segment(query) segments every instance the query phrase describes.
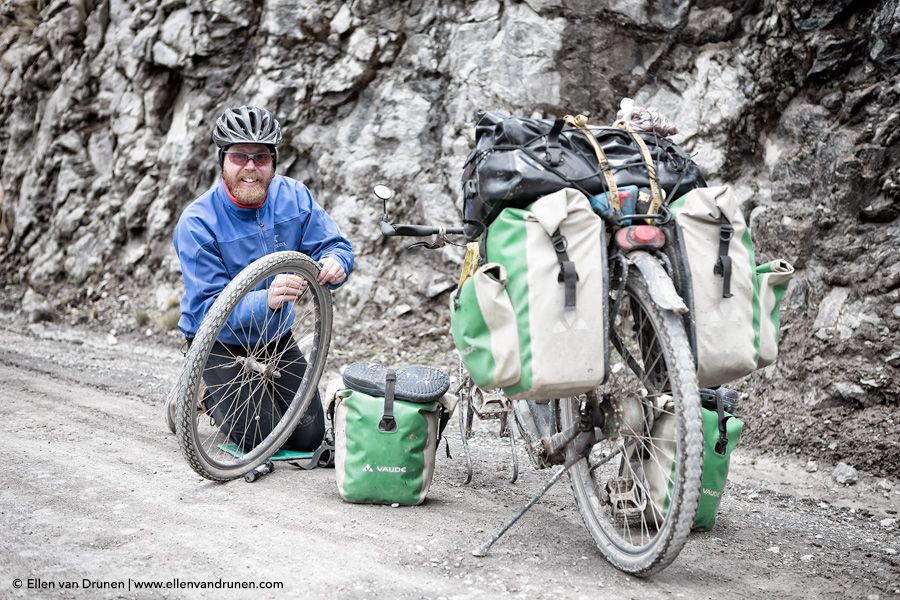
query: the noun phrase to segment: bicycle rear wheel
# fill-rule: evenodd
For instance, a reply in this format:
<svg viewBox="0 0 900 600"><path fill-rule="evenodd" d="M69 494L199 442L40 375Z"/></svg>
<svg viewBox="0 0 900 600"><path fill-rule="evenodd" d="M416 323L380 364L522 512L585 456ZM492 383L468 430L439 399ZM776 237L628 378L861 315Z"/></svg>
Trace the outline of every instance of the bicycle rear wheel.
<svg viewBox="0 0 900 600"><path fill-rule="evenodd" d="M182 452L192 468L204 478L223 481L240 477L265 461L288 441L310 408L324 369L332 329L332 304L330 292L315 281L320 269L315 262L299 252L279 252L262 257L244 269L223 291L210 309L190 347L179 383L176 413L176 432ZM267 307L267 290L274 277L282 274L297 276L304 290L300 297L274 311Z"/></svg>
<svg viewBox="0 0 900 600"><path fill-rule="evenodd" d="M659 308L653 301L641 274L635 269L630 272L620 302L610 302L616 313L610 317L611 339L623 362L613 365L609 379L598 391L603 398L599 405L604 414L604 438L592 448L589 456L572 467L569 476L578 507L588 529L604 557L620 570L645 577L664 568L678 555L690 531L698 503L702 460L702 428L698 390L692 357L681 319L677 315ZM561 430L577 422L581 403L577 398L560 400Z"/></svg>

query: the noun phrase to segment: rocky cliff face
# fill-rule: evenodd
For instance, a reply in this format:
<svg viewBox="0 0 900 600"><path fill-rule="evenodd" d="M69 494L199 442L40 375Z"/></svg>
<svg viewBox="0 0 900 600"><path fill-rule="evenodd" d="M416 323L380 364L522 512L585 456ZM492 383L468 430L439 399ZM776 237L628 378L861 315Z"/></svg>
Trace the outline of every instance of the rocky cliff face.
<svg viewBox="0 0 900 600"><path fill-rule="evenodd" d="M358 269L337 299L339 338L361 355L412 353L428 346L440 362L450 363L444 331L446 295L462 255L454 247L432 253L404 251L399 243L380 240L375 224L382 209L368 191L375 182L387 182L399 192L391 212L410 221L453 222L459 219L458 173L473 140L474 111L483 107L523 115L589 112L594 122L610 122L623 95L658 106L682 128L676 139L692 152L709 180L735 184L753 225L760 254L790 260L799 269L786 297L781 359L745 383L750 440L799 453L838 458L875 471L900 473L895 419L900 413L900 226L900 111L900 2L896 0L777 0L665 2L634 0L325 1L303 0L144 0L4 0L0 5L0 174L0 243L3 305L32 314L123 330L167 327L164 313L180 295L178 266L169 239L180 210L218 178L209 126L224 107L244 103L265 105L277 115L287 132L279 172L305 181L342 227L358 253Z"/></svg>

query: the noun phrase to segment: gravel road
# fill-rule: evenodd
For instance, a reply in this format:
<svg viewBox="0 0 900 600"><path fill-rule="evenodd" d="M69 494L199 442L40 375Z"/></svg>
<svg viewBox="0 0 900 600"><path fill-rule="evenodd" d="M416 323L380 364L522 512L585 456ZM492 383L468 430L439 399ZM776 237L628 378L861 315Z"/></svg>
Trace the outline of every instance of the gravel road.
<svg viewBox="0 0 900 600"><path fill-rule="evenodd" d="M508 443L496 437L496 423L479 423L472 444L477 468L473 484L462 485L464 466L454 418L449 433L453 460L441 451L428 503L416 509L347 505L338 498L332 470L301 471L285 467L257 482L210 483L192 473L162 421L162 398L179 369L181 355L174 346L143 340L120 340L54 324L26 324L8 313L0 326L0 418L4 424L0 447L6 458L0 467L0 598L589 598L593 599L652 598L900 598L900 481L860 475L857 484L843 487L832 480L833 464L820 463L813 473L801 464L738 448L716 530L693 535L676 562L649 581L620 574L601 558L583 525L564 479L482 560L469 554L528 499L550 472L532 470L523 450L518 457L523 471L517 484L508 484ZM256 584L258 589L194 589L204 581L223 586ZM137 589L157 581L170 589Z"/></svg>

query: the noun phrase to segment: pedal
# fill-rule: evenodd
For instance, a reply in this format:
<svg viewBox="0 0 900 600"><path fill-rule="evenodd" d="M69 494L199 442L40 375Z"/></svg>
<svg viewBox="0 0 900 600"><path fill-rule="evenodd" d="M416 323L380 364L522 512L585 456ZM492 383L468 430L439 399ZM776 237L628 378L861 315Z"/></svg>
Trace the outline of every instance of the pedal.
<svg viewBox="0 0 900 600"><path fill-rule="evenodd" d="M606 492L613 519L621 525L636 525L640 523L647 505L645 496L632 478L628 477L615 477L609 479L606 484Z"/></svg>
<svg viewBox="0 0 900 600"><path fill-rule="evenodd" d="M483 390L475 386L473 396L473 405L474 411L481 420L499 419L508 413L508 402L501 390Z"/></svg>

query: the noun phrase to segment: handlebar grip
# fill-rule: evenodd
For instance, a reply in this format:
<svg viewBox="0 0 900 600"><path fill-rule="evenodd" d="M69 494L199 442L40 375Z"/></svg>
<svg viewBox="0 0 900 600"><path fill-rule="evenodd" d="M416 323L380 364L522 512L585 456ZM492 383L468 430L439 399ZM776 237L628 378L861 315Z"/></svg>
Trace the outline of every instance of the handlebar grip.
<svg viewBox="0 0 900 600"><path fill-rule="evenodd" d="M408 224L394 224L393 227L396 232L396 235L415 237L424 237L438 233L440 229L429 226Z"/></svg>
<svg viewBox="0 0 900 600"><path fill-rule="evenodd" d="M380 231L384 237L400 236L407 237L424 237L441 234L442 230L444 234L456 235L460 235L464 233L464 229L460 227L456 228L442 228L430 226L409 224L394 224L383 220L379 222Z"/></svg>
<svg viewBox="0 0 900 600"><path fill-rule="evenodd" d="M386 237L390 237L396 235L395 227L390 223L384 220L379 222L379 225L382 236Z"/></svg>

